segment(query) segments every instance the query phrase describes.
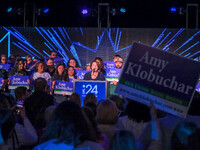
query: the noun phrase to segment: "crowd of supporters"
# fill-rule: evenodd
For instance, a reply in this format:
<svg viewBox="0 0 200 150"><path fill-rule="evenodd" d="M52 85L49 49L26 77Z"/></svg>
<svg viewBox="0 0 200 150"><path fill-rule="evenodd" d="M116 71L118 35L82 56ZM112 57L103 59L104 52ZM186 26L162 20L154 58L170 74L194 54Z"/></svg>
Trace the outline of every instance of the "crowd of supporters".
<svg viewBox="0 0 200 150"><path fill-rule="evenodd" d="M0 93L0 150L27 150L31 149L38 150L101 150L182 150L200 150L200 97L199 93L195 93L188 114L186 118L181 118L166 113L155 108L154 104L147 106L137 102L118 95L113 95L104 100L100 100L97 104L97 99L94 94L88 93L85 98L82 107L80 95L74 92L71 96L53 94L54 85L56 80L73 82L73 80L79 80L75 69L79 68L77 61L73 58L68 61L67 65L59 64L55 67L54 58L58 56L56 52L52 52L49 58L44 61L37 59L32 59L31 55L22 60L20 56L10 56L8 61L6 55L1 55L1 64L10 64L10 71L0 69L0 78L4 78ZM102 58L98 57L84 68L91 71L84 75L84 80L105 80L105 72ZM30 76L28 83L33 84L34 92L30 89L23 87L18 87L14 90L9 90L8 86L10 82L9 75L15 75ZM123 60L119 55L115 55L113 59L117 68L121 68L123 64ZM53 82L51 91L47 82Z"/></svg>

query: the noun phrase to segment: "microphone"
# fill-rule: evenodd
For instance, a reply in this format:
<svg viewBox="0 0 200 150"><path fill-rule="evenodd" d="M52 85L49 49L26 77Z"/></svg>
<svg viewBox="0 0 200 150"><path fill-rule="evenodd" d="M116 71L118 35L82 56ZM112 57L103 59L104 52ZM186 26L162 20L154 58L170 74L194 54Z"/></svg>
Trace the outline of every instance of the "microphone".
<svg viewBox="0 0 200 150"><path fill-rule="evenodd" d="M93 74L94 76L95 69L92 69Z"/></svg>

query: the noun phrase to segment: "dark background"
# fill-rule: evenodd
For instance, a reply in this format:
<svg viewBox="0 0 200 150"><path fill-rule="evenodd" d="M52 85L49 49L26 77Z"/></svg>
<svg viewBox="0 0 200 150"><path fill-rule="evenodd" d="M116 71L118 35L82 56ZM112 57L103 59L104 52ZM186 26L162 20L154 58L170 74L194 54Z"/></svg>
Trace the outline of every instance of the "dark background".
<svg viewBox="0 0 200 150"><path fill-rule="evenodd" d="M0 26L23 26L23 12L19 16L15 9L21 8L23 10L25 1L30 9L27 12L29 20L29 26L33 26L31 20L32 22L32 4L35 3L37 8L49 8L49 12L44 15L36 15L37 22L36 26L51 27L55 27L59 26L66 27L97 27L97 9L98 3L109 3L110 9L114 8L118 10L122 7L126 8L126 14L118 14L110 17L111 23L110 27L141 28L166 28L164 27L173 28L185 28L185 20L186 16L185 11L187 3L196 3L200 4L200 0L111 0L109 1L95 0L40 0L0 0ZM177 8L177 12L180 7L184 8L183 9L183 13L181 16L178 12L176 13L171 13L169 8L173 6ZM81 8L88 8L91 13L87 16L83 16L81 13ZM191 8L190 13L191 16L190 19L191 28L195 27L193 11ZM13 8L12 12L8 13L6 11L9 6Z"/></svg>

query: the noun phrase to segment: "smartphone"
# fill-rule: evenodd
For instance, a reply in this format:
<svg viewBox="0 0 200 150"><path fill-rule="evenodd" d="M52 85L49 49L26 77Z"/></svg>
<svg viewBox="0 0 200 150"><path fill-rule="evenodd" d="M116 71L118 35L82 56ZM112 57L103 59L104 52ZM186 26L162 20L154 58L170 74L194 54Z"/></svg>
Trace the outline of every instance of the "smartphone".
<svg viewBox="0 0 200 150"><path fill-rule="evenodd" d="M23 107L23 101L18 101L16 104L16 111L18 115Z"/></svg>

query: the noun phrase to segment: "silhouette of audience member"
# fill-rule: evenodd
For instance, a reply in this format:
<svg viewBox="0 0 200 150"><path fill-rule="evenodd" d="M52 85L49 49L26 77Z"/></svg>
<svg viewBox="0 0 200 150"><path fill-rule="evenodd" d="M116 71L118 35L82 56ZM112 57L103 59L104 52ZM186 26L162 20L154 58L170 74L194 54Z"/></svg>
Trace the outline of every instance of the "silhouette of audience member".
<svg viewBox="0 0 200 150"><path fill-rule="evenodd" d="M135 137L134 136L132 133L126 130L119 130L121 131L117 131L113 137L112 140L110 147L110 150L137 150Z"/></svg>

